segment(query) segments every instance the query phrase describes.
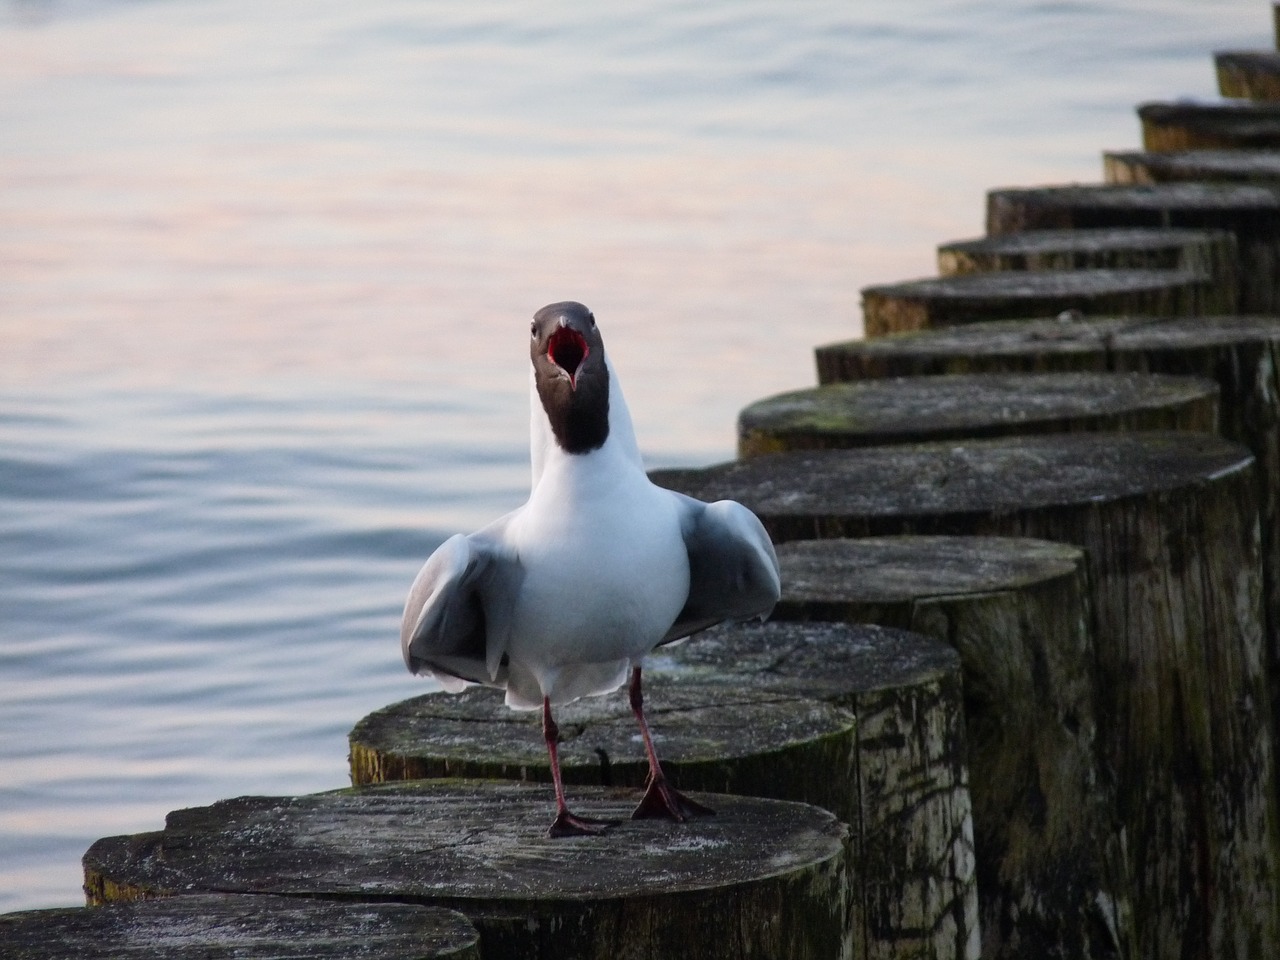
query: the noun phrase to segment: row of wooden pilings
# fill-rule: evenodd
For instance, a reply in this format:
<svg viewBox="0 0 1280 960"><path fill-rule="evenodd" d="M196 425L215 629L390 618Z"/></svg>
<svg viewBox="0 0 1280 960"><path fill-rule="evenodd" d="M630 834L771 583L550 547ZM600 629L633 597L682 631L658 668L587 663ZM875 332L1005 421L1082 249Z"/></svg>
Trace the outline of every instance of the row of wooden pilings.
<svg viewBox="0 0 1280 960"><path fill-rule="evenodd" d="M1141 106L1145 152L1105 155L1106 183L991 192L987 238L939 247L939 278L864 290L866 338L818 348L819 387L764 400L741 413L739 460L707 469L655 473L655 481L704 499L736 498L757 512L779 545L785 596L769 624L721 626L653 658L648 704L671 775L683 789L709 791L718 815L684 824L630 820L599 838L546 839L549 772L538 727L485 690L399 702L362 720L350 734L352 789L298 798L245 797L171 814L158 832L99 840L84 857L88 908L0 916L0 957L407 957L992 958L1264 958L1280 956L1280 773L1275 756L1280 680L1280 54L1218 54L1221 92L1251 101ZM575 703L561 715L562 761L582 813L624 818L646 773L629 710L619 697Z"/></svg>

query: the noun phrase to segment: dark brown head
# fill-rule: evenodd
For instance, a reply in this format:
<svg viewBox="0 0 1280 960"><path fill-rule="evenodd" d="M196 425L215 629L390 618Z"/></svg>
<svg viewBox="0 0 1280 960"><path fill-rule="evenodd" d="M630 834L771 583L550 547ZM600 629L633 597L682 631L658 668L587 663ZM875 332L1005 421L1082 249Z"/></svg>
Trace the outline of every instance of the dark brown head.
<svg viewBox="0 0 1280 960"><path fill-rule="evenodd" d="M609 434L609 378L602 339L591 311L580 303L569 301L550 304L536 313L531 325L531 355L538 395L559 447L571 454L587 453L603 445Z"/></svg>

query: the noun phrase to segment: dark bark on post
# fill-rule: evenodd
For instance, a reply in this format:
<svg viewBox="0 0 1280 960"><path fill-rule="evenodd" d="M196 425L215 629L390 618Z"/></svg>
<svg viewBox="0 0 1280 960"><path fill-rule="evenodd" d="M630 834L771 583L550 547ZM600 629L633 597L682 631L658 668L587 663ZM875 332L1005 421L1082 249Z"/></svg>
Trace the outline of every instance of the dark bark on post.
<svg viewBox="0 0 1280 960"><path fill-rule="evenodd" d="M1120 270L1056 271L973 274L867 287L862 290L865 334L869 337L995 319L1056 316L1068 310L1088 314L1146 314L1193 315L1231 310L1232 290L1216 285L1209 275L1185 270Z"/></svg>
<svg viewBox="0 0 1280 960"><path fill-rule="evenodd" d="M235 957L256 960L345 960L354 956L369 960L480 960L478 933L460 913L439 908L387 903L340 903L294 898L204 894L141 902L121 903L95 909L78 908L31 911L0 916L0 953L9 960L198 960Z"/></svg>
<svg viewBox="0 0 1280 960"><path fill-rule="evenodd" d="M1095 708L1097 667L1083 550L1066 544L1018 538L908 536L849 540L792 541L778 547L785 591L774 618L886 624L923 632L955 647L961 655L984 959L1028 957L1078 959L1128 957L1132 944L1132 906L1116 818L1113 782L1098 766Z"/></svg>
<svg viewBox="0 0 1280 960"><path fill-rule="evenodd" d="M297 895L348 902L390 901L440 906L459 911L478 928L484 958L661 958L684 955L715 958L850 958L858 955L848 920L852 888L845 827L816 807L753 798L700 796L720 812L685 824L625 820L636 798L633 791L579 788L580 813L625 821L601 836L551 839L545 835L554 796L548 787L511 783L448 780L385 785L292 798L245 797L169 814L163 832L99 840L85 855L86 888L92 902L215 890L240 893Z"/></svg>
<svg viewBox="0 0 1280 960"><path fill-rule="evenodd" d="M1215 66L1219 91L1223 97L1268 101L1280 101L1280 54L1274 51L1223 51L1215 54Z"/></svg>
<svg viewBox="0 0 1280 960"><path fill-rule="evenodd" d="M997 190L988 192L987 232L995 235L1035 229L1086 229L1108 227L1177 227L1225 229L1235 233L1240 253L1238 302L1241 312L1280 312L1280 191L1254 184L1194 183L1152 185L1089 185Z"/></svg>
<svg viewBox="0 0 1280 960"><path fill-rule="evenodd" d="M1252 183L1264 186L1280 184L1280 150L1190 150L1164 153L1148 152L1108 152L1103 155L1105 180L1112 184L1149 184L1185 181L1214 181L1228 183Z"/></svg>
<svg viewBox="0 0 1280 960"><path fill-rule="evenodd" d="M1213 431L1218 421L1216 381L1199 378L1163 377L1156 375L1082 372L1051 374L983 374L896 378L827 385L766 398L743 409L738 418L738 456L745 457L788 450L846 448L947 439L1103 430L1175 430Z"/></svg>
<svg viewBox="0 0 1280 960"><path fill-rule="evenodd" d="M1251 103L1151 103L1139 105L1138 112L1142 127L1144 149L1151 151L1169 151L1199 149L1273 149L1280 146L1280 104L1259 101Z"/></svg>
<svg viewBox="0 0 1280 960"><path fill-rule="evenodd" d="M822 806L850 824L857 893L852 921L868 958L977 958L977 906L961 705L959 662L953 650L916 634L865 626L775 623L723 626L660 652L646 671L646 704L667 773L681 789L712 790L810 802ZM456 696L430 695L392 705L363 719L350 734L353 781L450 776L510 777L545 782L551 777L536 723L505 708L495 691L474 690ZM564 777L570 783L641 787L647 773L624 696L588 698L559 709Z"/></svg>
<svg viewBox="0 0 1280 960"><path fill-rule="evenodd" d="M754 510L777 540L911 533L1029 536L1081 545L1090 557L1097 644L1101 660L1099 722L1104 755L1114 775L1132 875L1138 957L1179 957L1190 955L1243 958L1279 954L1280 845L1261 615L1260 547L1253 459L1246 449L1217 437L1185 433L1077 434L771 455L700 470L655 472L655 481L702 499L735 498Z"/></svg>

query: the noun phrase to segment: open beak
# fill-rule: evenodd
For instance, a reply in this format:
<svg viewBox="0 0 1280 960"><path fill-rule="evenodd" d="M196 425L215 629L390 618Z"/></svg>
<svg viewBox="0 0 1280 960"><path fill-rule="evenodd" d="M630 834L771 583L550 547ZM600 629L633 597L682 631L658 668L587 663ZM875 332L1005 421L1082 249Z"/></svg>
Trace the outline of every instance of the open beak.
<svg viewBox="0 0 1280 960"><path fill-rule="evenodd" d="M582 335L568 326L561 326L552 334L548 343L548 358L568 375L572 389L576 389L576 376L578 369L589 353L589 346Z"/></svg>

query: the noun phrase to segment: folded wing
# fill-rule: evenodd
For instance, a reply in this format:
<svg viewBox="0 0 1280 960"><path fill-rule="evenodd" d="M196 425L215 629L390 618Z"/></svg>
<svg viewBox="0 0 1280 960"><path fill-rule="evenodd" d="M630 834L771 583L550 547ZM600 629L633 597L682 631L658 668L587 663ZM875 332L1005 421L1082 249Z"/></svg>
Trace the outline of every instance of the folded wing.
<svg viewBox="0 0 1280 960"><path fill-rule="evenodd" d="M708 504L677 493L672 493L680 502L682 529L690 563L690 587L687 602L662 642L674 641L725 620L742 620L769 615L780 596L780 572L773 545L762 524L750 510L735 501L723 500Z"/></svg>

